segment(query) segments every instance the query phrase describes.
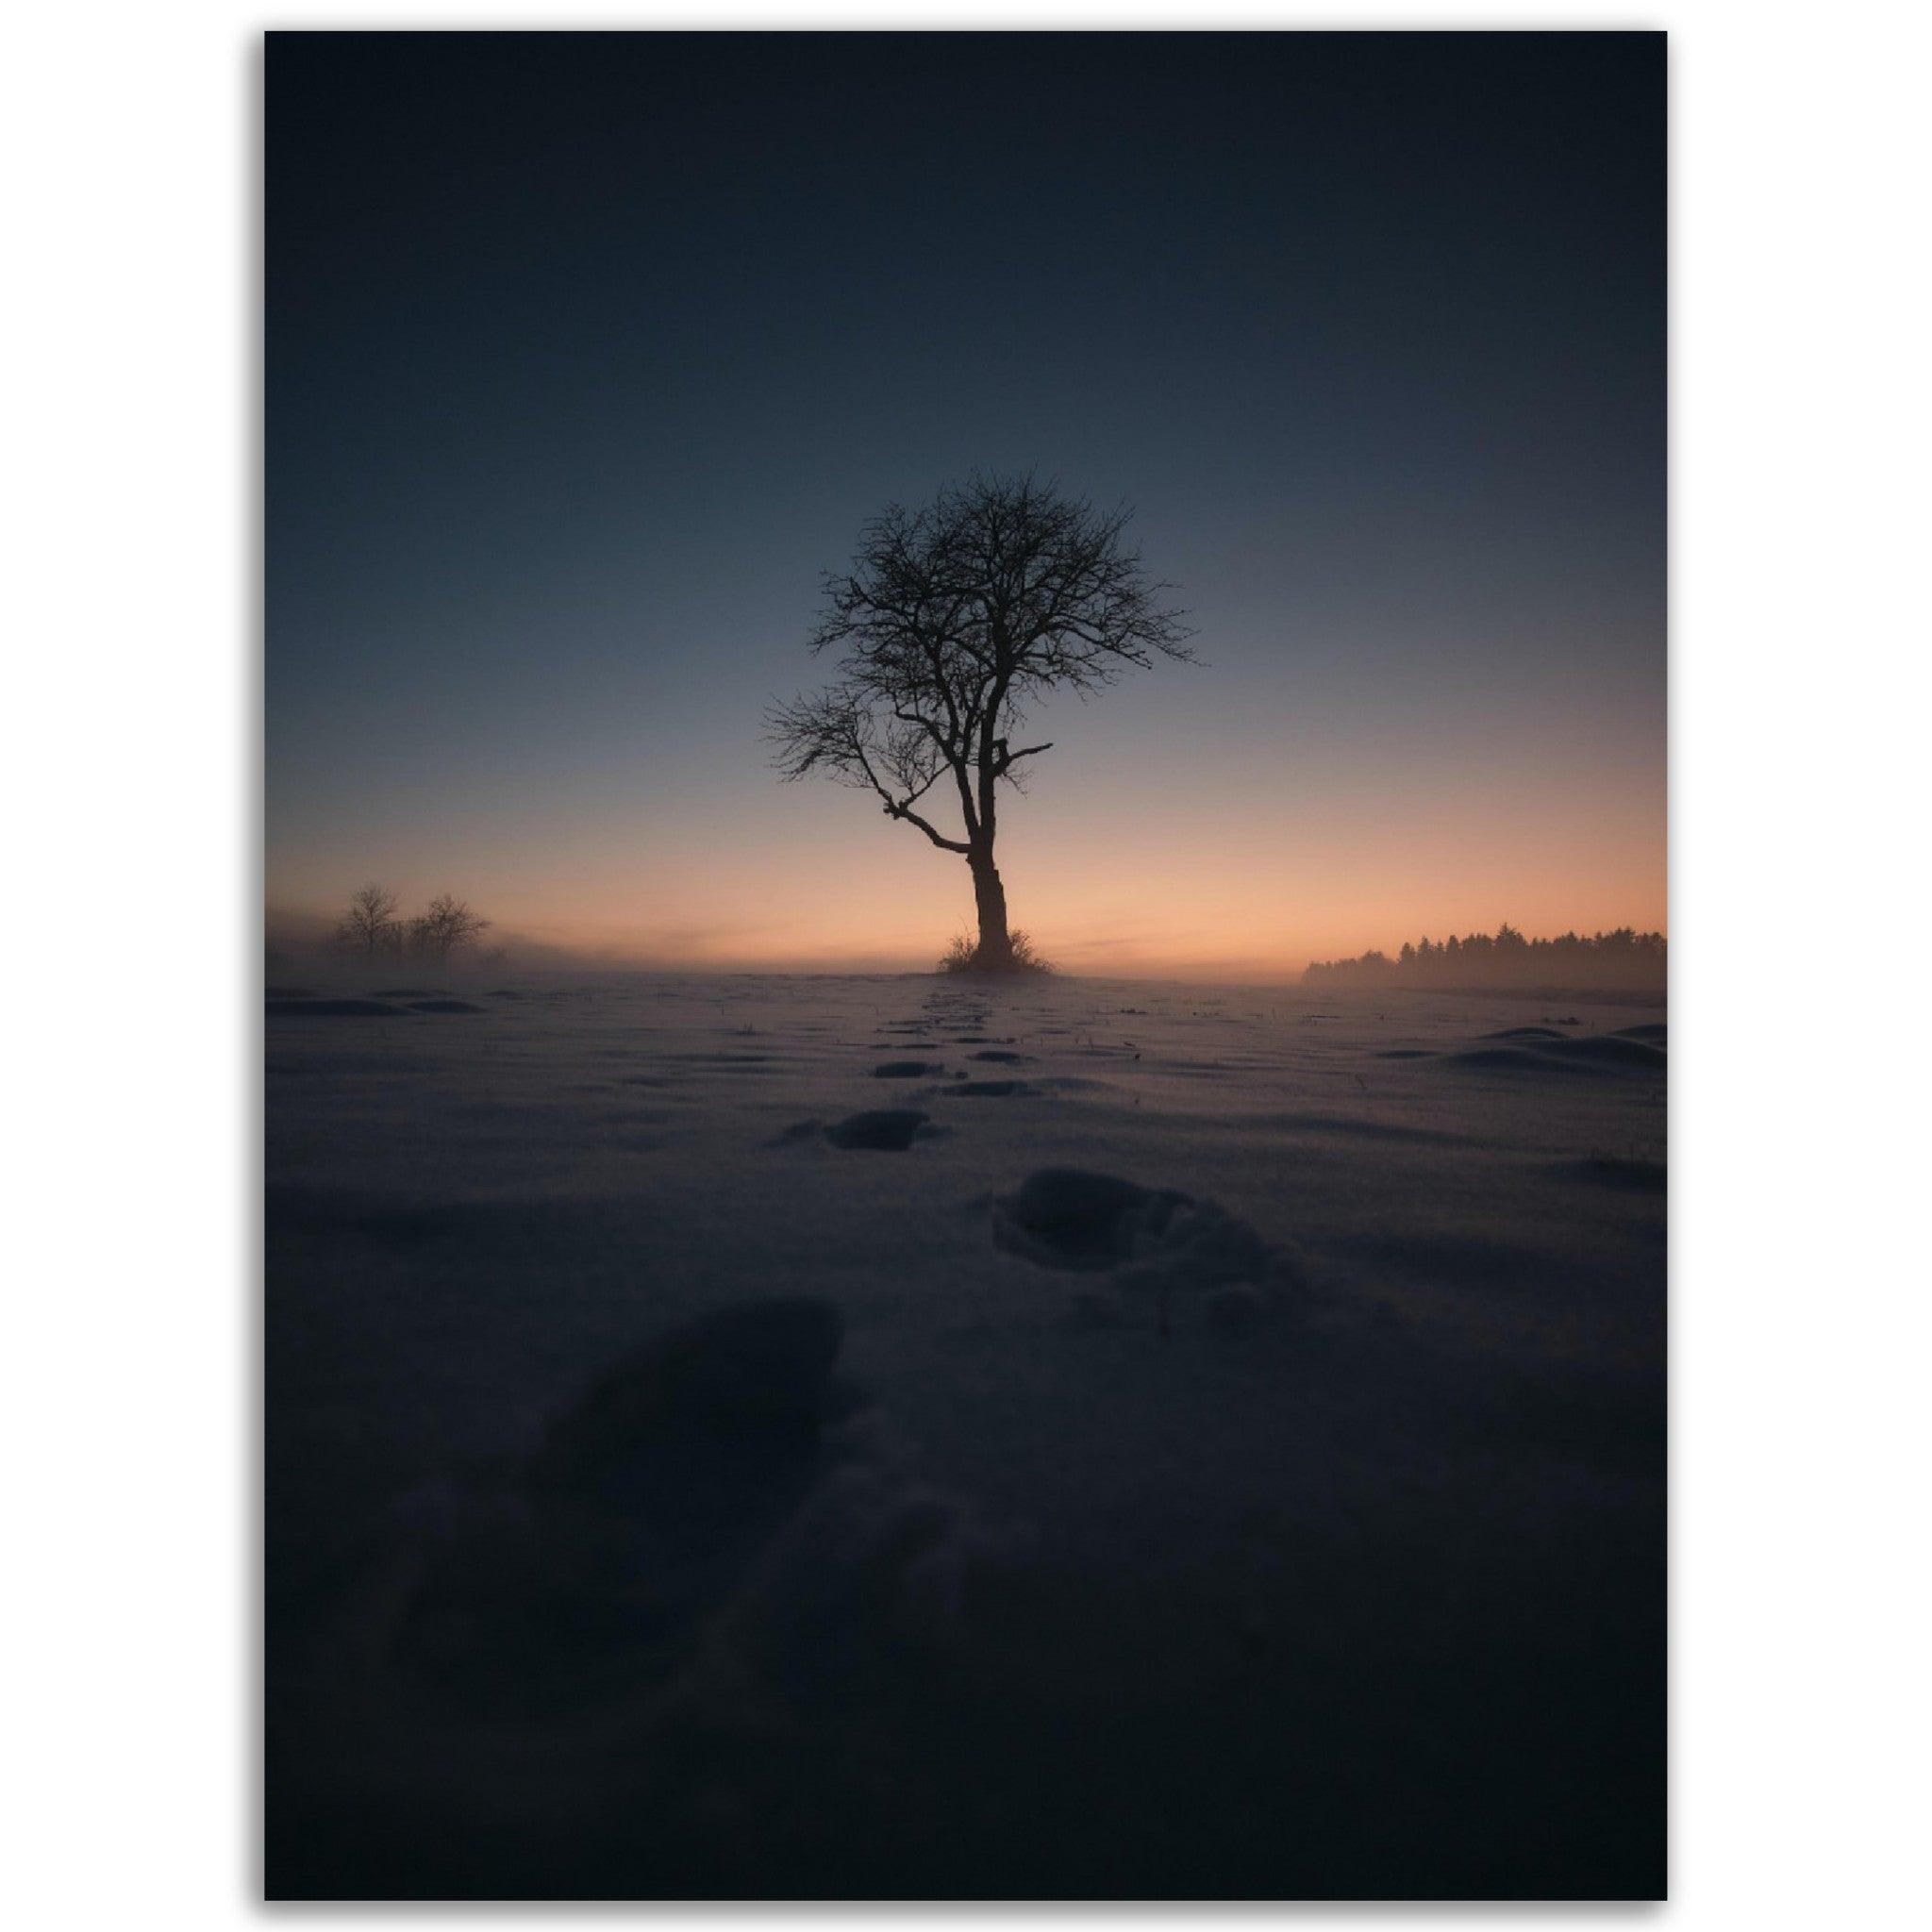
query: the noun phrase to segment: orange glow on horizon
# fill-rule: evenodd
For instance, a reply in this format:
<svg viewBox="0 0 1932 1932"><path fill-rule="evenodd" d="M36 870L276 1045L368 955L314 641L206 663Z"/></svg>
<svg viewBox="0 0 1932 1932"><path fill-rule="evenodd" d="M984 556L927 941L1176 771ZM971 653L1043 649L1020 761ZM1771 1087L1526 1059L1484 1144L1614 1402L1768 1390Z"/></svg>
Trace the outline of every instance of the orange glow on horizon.
<svg viewBox="0 0 1932 1932"><path fill-rule="evenodd" d="M1208 791L1175 802L1160 825L1134 825L1107 800L1017 801L1003 827L1000 859L1011 917L1063 971L1096 975L1272 979L1296 977L1309 961L1512 924L1531 937L1624 926L1664 930L1667 902L1662 782L1646 776L1607 795L1585 783L1545 792L1535 810L1518 794L1465 795L1455 809L1329 797L1267 812ZM496 936L535 964L548 949L615 966L734 970L900 971L927 969L974 915L966 866L831 787L798 787L748 802L737 824L595 827L595 836L534 839L521 848L448 835L417 847L383 841L358 861L318 852L283 856L270 879L269 906L309 925L335 912L364 878L379 878L401 893L406 911L441 889L455 891L494 920Z"/></svg>

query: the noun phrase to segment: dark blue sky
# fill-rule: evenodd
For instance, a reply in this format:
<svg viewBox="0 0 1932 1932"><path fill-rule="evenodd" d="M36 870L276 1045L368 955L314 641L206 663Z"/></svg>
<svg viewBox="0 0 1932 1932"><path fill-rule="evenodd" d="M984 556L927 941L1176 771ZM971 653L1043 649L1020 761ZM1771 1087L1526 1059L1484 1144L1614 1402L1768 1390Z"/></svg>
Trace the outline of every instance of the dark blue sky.
<svg viewBox="0 0 1932 1932"><path fill-rule="evenodd" d="M272 904L324 905L371 874L489 900L518 928L664 958L841 958L816 908L859 875L908 925L852 907L853 957L891 957L966 889L935 854L841 793L776 791L757 744L763 702L812 677L802 648L821 569L841 561L869 513L978 468L1035 467L1101 499L1131 499L1151 564L1182 586L1209 671L1164 671L1077 715L1009 832L1009 885L1084 883L1061 948L1103 964L1391 941L1431 924L1662 922L1665 42L1661 35L270 35L268 61L269 891ZM1175 834L1141 850L1142 870L1216 847L1269 895L1270 937L1148 953L1110 825L1138 809Z"/></svg>

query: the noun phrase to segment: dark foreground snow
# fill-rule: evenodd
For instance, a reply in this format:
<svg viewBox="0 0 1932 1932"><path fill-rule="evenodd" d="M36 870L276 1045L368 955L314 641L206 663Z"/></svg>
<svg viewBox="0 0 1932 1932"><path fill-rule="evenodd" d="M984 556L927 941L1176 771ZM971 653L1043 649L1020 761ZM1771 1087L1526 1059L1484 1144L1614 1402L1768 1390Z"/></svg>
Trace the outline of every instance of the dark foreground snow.
<svg viewBox="0 0 1932 1932"><path fill-rule="evenodd" d="M1664 1024L1660 1008L1503 995L1310 993L1062 980L618 977L273 991L267 1025L269 1882L273 1896L1651 1897L1663 1890Z"/></svg>

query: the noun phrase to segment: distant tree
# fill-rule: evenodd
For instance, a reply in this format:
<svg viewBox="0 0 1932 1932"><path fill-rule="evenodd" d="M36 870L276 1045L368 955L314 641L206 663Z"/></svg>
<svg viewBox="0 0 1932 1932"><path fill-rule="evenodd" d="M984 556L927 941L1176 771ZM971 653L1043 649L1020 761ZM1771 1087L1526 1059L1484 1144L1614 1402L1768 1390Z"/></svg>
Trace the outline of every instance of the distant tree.
<svg viewBox="0 0 1932 1932"><path fill-rule="evenodd" d="M352 894L349 908L336 928L336 942L342 950L367 958L399 951L403 937L403 925L396 916L398 903L394 893L373 882Z"/></svg>
<svg viewBox="0 0 1932 1932"><path fill-rule="evenodd" d="M475 944L492 922L475 913L466 903L445 892L432 901L427 910L410 923L409 935L412 947L425 956L445 963L452 952Z"/></svg>
<svg viewBox="0 0 1932 1932"><path fill-rule="evenodd" d="M825 576L824 605L809 643L814 655L837 650L837 677L818 692L772 708L766 720L777 769L790 781L816 773L876 795L886 817L910 824L939 849L964 858L974 881L978 934L974 965L1007 970L1016 964L996 852L1000 787L1024 788L1019 764L1053 747L1017 742L1028 708L1058 691L1085 695L1159 658L1189 660L1188 631L1124 537L1128 510L1100 511L1032 478L973 478L916 510L891 505L864 529L851 569ZM943 829L920 807L936 787L957 806L958 830Z"/></svg>

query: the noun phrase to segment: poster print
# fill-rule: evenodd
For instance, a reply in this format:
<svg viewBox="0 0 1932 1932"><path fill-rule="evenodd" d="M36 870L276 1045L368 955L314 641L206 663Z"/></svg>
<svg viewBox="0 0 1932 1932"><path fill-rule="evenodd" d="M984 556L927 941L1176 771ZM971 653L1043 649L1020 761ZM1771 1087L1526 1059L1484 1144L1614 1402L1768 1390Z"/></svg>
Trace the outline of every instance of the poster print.
<svg viewBox="0 0 1932 1932"><path fill-rule="evenodd" d="M1654 33L271 34L267 58L266 1568L268 1889L277 1898L1652 1898L1663 1890L1665 1452L1664 38Z"/></svg>

